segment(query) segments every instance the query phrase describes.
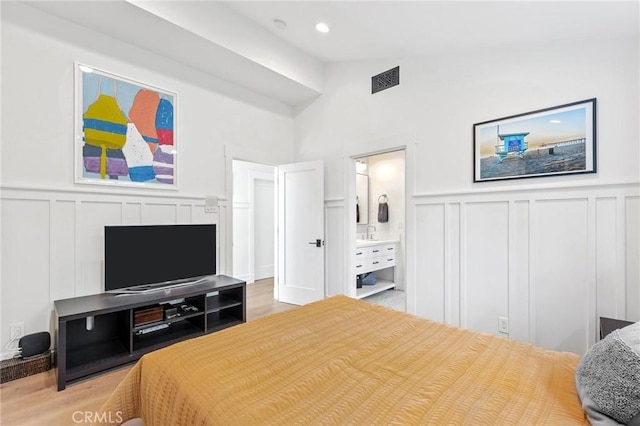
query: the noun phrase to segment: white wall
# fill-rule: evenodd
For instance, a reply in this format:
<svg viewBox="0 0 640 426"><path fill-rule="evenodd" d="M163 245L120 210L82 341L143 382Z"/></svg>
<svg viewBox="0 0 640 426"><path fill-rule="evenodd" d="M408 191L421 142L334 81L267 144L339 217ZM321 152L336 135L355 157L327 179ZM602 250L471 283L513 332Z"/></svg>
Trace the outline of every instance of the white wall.
<svg viewBox="0 0 640 426"><path fill-rule="evenodd" d="M407 250L408 310L419 315L497 334L497 316L510 317L511 337L554 348L582 352L596 340L598 315L640 320L639 180L640 176L639 122L639 46L637 38L573 43L568 41L514 48L443 53L437 56L403 58L399 60L334 64L327 67L324 97L298 109L295 123L297 160L323 159L327 168L325 189L334 213L344 204L344 158L350 147L366 145L367 141L415 133L415 155L407 160L415 190L409 197L407 235L415 240ZM473 184L473 124L487 120L597 97L597 141L598 173ZM370 95L370 77L400 64L400 86ZM327 243L340 244L343 225L334 221L327 233ZM345 266L329 265L328 270Z"/></svg>
<svg viewBox="0 0 640 426"><path fill-rule="evenodd" d="M262 277L265 270L270 270L273 277L274 259L274 224L275 220L274 181L274 166L243 161L233 160L233 276L253 284L257 274ZM270 185L271 191L271 199L264 199L264 192L256 193L256 186L265 189ZM270 238L263 237L270 233Z"/></svg>
<svg viewBox="0 0 640 426"><path fill-rule="evenodd" d="M231 145L248 150L269 146L264 162L275 163L292 162L293 120L289 116L223 95L230 90L216 79L172 61L18 3L2 3L1 51L2 61L1 216L2 235L0 344L7 344L10 323L23 321L26 333L51 330L53 300L98 292L102 289L102 233L104 224L132 223L182 223L199 222L218 223L220 273L227 272L225 253L230 240L226 227L226 202L225 147ZM74 60L177 93L178 191L169 191L93 186L74 183L74 83L73 74ZM218 213L204 213L206 196L219 196L221 202Z"/></svg>
<svg viewBox="0 0 640 426"><path fill-rule="evenodd" d="M2 3L2 140L0 160L2 184L1 344L6 344L9 322L24 321L26 333L50 329L52 300L97 291L100 287L100 228L106 223L168 223L204 221L220 223L221 250L231 244L226 222L224 146L266 152L264 162L272 164L321 159L325 162L327 279L327 294L340 293L349 253L344 244L344 157L351 147L400 134L415 134L415 154L408 158L412 191L407 214L408 251L409 311L484 331L497 326L496 315L510 315L511 337L555 348L581 352L596 339L598 314L640 320L640 213L638 119L639 114L639 48L637 39L567 42L483 51L448 52L437 56L329 65L325 70L325 96L297 109L294 123L277 108L267 109L235 99L257 99L250 96L227 97L237 90L216 79L172 61L13 2ZM88 187L73 183L73 60L178 92L179 190L168 193ZM472 184L472 123L590 98L598 98L598 174ZM370 77L400 64L401 85L371 96ZM218 215L203 213L204 197L215 194L223 198ZM497 229L495 235L482 225L488 221ZM494 280L487 284L485 272ZM504 264L494 259L506 256ZM569 212L577 219L559 214Z"/></svg>
<svg viewBox="0 0 640 426"><path fill-rule="evenodd" d="M595 40L590 43L559 42L554 45L521 46L517 48L453 52L436 56L403 58L396 61L359 62L329 65L325 71L325 93L319 100L298 109L295 121L296 161L323 158L328 169L326 190L328 198L343 197L342 156L346 146L364 144L368 141L400 134L414 133L417 141L416 170L416 193L442 192L497 187L515 187L550 182L548 178L473 184L473 152L472 127L475 123L594 97L598 99L598 174L551 178L552 185L561 185L573 182L597 182L637 181L640 152L638 141L639 90L638 39L618 40ZM400 66L400 85L372 95L370 91L370 77L396 65ZM627 141L624 149L609 149L611 141Z"/></svg>

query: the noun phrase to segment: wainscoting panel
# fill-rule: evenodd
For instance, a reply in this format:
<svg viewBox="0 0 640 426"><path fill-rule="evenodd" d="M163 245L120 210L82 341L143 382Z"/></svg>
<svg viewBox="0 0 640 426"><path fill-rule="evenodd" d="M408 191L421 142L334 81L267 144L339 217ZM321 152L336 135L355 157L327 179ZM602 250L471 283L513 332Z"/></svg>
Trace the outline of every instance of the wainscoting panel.
<svg viewBox="0 0 640 426"><path fill-rule="evenodd" d="M2 326L0 332L2 339L2 352L9 342L10 323L23 322L25 335L38 331L50 331L50 256L50 205L48 200L26 199L13 198L3 200L2 206L1 225L2 235L1 242L2 264L0 269L2 290L1 304ZM10 347L17 348L17 341Z"/></svg>
<svg viewBox="0 0 640 426"><path fill-rule="evenodd" d="M596 199L596 282L600 284L596 289L596 296L597 304L596 309L598 317L603 316L613 318L624 316L624 311L619 311L616 301L624 297L624 285L622 277L623 270L620 269L621 264L617 261L620 254L618 244L619 238L617 231L619 224L617 201L615 197ZM602 283L609 283L603 286Z"/></svg>
<svg viewBox="0 0 640 426"><path fill-rule="evenodd" d="M410 312L429 319L460 325L475 330L496 334L550 348L583 354L598 338L598 316L605 316L636 321L640 318L640 186L637 182L614 184L580 184L564 187L532 185L527 187L485 188L464 192L416 195L411 198L411 221L406 229L416 235L408 251L408 295L415 295L415 305L409 301ZM498 333L498 315L508 318L508 334Z"/></svg>
<svg viewBox="0 0 640 426"><path fill-rule="evenodd" d="M177 207L177 218L176 223L182 223L186 224L191 223L196 223L204 219L198 217L198 213L204 213L203 209L201 210L197 208L192 207L191 205L179 204Z"/></svg>
<svg viewBox="0 0 640 426"><path fill-rule="evenodd" d="M51 273L50 300L57 300L74 296L76 292L75 286L76 280L75 273L76 253L75 249L76 231L76 201L66 201L52 200L53 207L51 211L51 236L50 245Z"/></svg>
<svg viewBox="0 0 640 426"><path fill-rule="evenodd" d="M124 202L122 208L122 225L130 225L135 224L144 223L143 218L143 204L139 202Z"/></svg>
<svg viewBox="0 0 640 426"><path fill-rule="evenodd" d="M253 261L252 257L253 253L251 237L251 229L253 216L251 203L245 202L233 202L233 219L236 224L233 228L232 247L234 255L233 258L233 270L234 277L244 280L251 284L254 280L252 269Z"/></svg>
<svg viewBox="0 0 640 426"><path fill-rule="evenodd" d="M626 310L624 317L628 320L633 321L640 321L640 197L636 196L634 197L628 197L624 206L624 221L625 225L623 233L626 237L624 240L626 267L624 281L626 284L625 290L626 296L626 306L621 302L618 306L625 306Z"/></svg>
<svg viewBox="0 0 640 426"><path fill-rule="evenodd" d="M333 200L325 202L325 210L324 214L325 220L325 293L327 297L345 293L344 280L344 271L347 264L344 254L344 230L345 212L343 200ZM351 282L355 287L355 278Z"/></svg>
<svg viewBox="0 0 640 426"><path fill-rule="evenodd" d="M0 321L3 326L0 332L3 349L9 340L8 332L10 323L23 321L26 334L44 331L54 332L52 310L54 300L103 292L104 225L136 224L217 223L218 213L205 213L204 197L181 196L171 193L108 191L98 192L94 189L75 189L69 190L2 187L0 200L2 235L1 282ZM223 224L218 224L218 273L225 273L225 253L228 236Z"/></svg>
<svg viewBox="0 0 640 426"><path fill-rule="evenodd" d="M589 257L588 201L586 199L566 200L541 200L534 205L535 213L533 240L533 268L531 302L532 319L535 323L534 344L549 348L555 348L580 353L587 348L588 312L590 297L594 282L589 273L590 266Z"/></svg>
<svg viewBox="0 0 640 426"><path fill-rule="evenodd" d="M507 202L488 202L486 203L467 203L464 210L464 219L463 256L464 272L461 293L461 324L464 328L469 324L473 324L475 330L494 334L498 334L497 327L499 316L508 317L508 299L509 207Z"/></svg>
<svg viewBox="0 0 640 426"><path fill-rule="evenodd" d="M432 204L420 205L416 207L416 226L415 230L416 254L416 281L417 315L440 322L444 322L445 316L445 240L445 204Z"/></svg>
<svg viewBox="0 0 640 426"><path fill-rule="evenodd" d="M514 339L527 342L531 341L532 330L529 321L530 314L529 305L530 281L530 202L526 200L510 201L509 226L509 276L508 299L509 336Z"/></svg>
<svg viewBox="0 0 640 426"><path fill-rule="evenodd" d="M150 202L145 204L143 207L143 223L168 224L178 223L178 216L177 214L178 204Z"/></svg>
<svg viewBox="0 0 640 426"><path fill-rule="evenodd" d="M448 230L444 240L445 260L445 283L444 298L445 322L452 325L461 326L460 296L461 280L461 248L460 244L461 214L461 205L455 202L446 204L448 212L445 215L445 229Z"/></svg>
<svg viewBox="0 0 640 426"><path fill-rule="evenodd" d="M120 225L122 220L122 203L115 201L79 201L80 216L76 224L77 228L76 238L77 244L77 265L80 275L76 282L75 296L79 296L100 293L104 287L103 283L104 235L104 225Z"/></svg>
<svg viewBox="0 0 640 426"><path fill-rule="evenodd" d="M227 221L230 209L228 201L223 201L219 200L218 205L217 239L218 247L217 254L218 258L217 265L218 274L230 275L230 271L232 271L231 258L228 254L228 250L232 247L232 238L228 221ZM210 215L213 213L204 213L204 207L203 209L203 214Z"/></svg>

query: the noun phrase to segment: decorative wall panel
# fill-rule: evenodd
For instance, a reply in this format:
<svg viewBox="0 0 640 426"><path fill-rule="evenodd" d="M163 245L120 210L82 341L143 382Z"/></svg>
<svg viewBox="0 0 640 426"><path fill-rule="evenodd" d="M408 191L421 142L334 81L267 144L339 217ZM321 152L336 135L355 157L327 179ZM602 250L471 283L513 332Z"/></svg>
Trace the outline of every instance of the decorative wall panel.
<svg viewBox="0 0 640 426"><path fill-rule="evenodd" d="M539 200L534 207L532 263L532 287L530 305L535 326L535 332L532 343L549 348L560 349L580 353L587 347L587 342L589 318L587 314L593 289L594 280L590 273L589 251L595 247L589 245L588 212L589 202L585 199Z"/></svg>
<svg viewBox="0 0 640 426"><path fill-rule="evenodd" d="M624 317L628 320L633 321L640 321L640 197L637 196L633 197L628 197L623 207L624 211L624 229L620 236L625 240L623 241L625 264L624 282L626 285L624 287L626 298L626 306L623 302L622 298L618 298L620 310L625 307Z"/></svg>
<svg viewBox="0 0 640 426"><path fill-rule="evenodd" d="M411 198L413 222L406 228L415 230L413 244L408 248L409 272L408 295L415 294L414 313L420 316L470 328L529 342L549 348L584 353L598 338L598 316L608 316L635 321L640 320L640 189L637 183L564 187L493 188L467 192L418 195ZM498 316L508 317L509 333L503 334L498 332Z"/></svg>
<svg viewBox="0 0 640 426"><path fill-rule="evenodd" d="M446 285L445 278L445 204L428 204L416 206L416 273L417 315L438 321L443 322L445 318L445 307L444 302Z"/></svg>
<svg viewBox="0 0 640 426"><path fill-rule="evenodd" d="M464 272L461 291L461 326L472 324L477 331L496 333L497 320L499 316L508 317L508 291L509 215L507 202L489 202L487 203L467 203L464 210L463 267Z"/></svg>
<svg viewBox="0 0 640 426"><path fill-rule="evenodd" d="M218 223L218 214L204 212L204 198L179 196L164 197L151 194L109 193L98 194L93 191L40 190L3 187L1 200L2 224L2 256L0 268L2 275L1 324L7 324L0 332L3 348L8 341L8 323L23 322L26 334L42 331L53 332L51 321L54 300L102 292L103 288L104 225L133 224ZM228 268L224 265L227 236L223 223L218 225L218 257L219 273L224 273Z"/></svg>
<svg viewBox="0 0 640 426"><path fill-rule="evenodd" d="M244 252L244 255L237 255L233 257L233 273L235 277L249 282L253 282L254 278L252 271L252 247L250 223L251 223L252 213L251 203L245 202L233 202L233 219L238 225L234 226L233 231L233 251L240 254ZM242 224L247 226L240 226Z"/></svg>
<svg viewBox="0 0 640 426"><path fill-rule="evenodd" d="M50 205L48 201L31 198L25 199L13 197L2 200L1 213L1 228L2 232L1 245L2 260L0 282L2 287L0 303L2 347L3 352L9 340L10 323L23 322L25 334L40 331L50 331L50 310L47 309L51 292L50 225ZM11 347L17 347L16 341ZM2 196L7 197L9 193Z"/></svg>
<svg viewBox="0 0 640 426"><path fill-rule="evenodd" d="M343 255L344 251L344 232L345 210L343 204L343 200L338 202L334 201L329 201L325 202L325 248L325 296L331 296L345 293L345 287L343 284L344 270L347 264ZM356 281L353 281L354 286Z"/></svg>

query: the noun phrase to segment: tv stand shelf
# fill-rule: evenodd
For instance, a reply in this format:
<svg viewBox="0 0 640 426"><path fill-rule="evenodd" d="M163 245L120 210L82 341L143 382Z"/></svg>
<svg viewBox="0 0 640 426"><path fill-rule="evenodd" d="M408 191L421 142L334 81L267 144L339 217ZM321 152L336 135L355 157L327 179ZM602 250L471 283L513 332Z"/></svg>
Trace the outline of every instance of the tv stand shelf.
<svg viewBox="0 0 640 426"><path fill-rule="evenodd" d="M67 384L81 379L139 359L144 354L180 341L221 330L246 321L246 282L223 275L216 275L196 284L141 294L115 294L107 293L54 301L57 332L57 372L58 390L64 390ZM138 325L134 324L134 312L156 306L165 306L180 299L198 309L173 318ZM159 325L163 327L156 330L151 328ZM144 334L139 332L153 329Z"/></svg>

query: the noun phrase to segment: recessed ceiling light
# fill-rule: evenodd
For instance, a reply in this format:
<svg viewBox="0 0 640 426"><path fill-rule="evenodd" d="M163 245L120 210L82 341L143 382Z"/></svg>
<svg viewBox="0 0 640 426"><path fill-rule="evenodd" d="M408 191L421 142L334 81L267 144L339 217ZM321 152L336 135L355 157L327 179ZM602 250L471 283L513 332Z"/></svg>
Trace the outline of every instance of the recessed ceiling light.
<svg viewBox="0 0 640 426"><path fill-rule="evenodd" d="M324 33L328 33L330 29L328 25L327 24L323 22L320 22L316 24L315 29L319 32Z"/></svg>
<svg viewBox="0 0 640 426"><path fill-rule="evenodd" d="M285 21L278 19L274 19L273 23L276 28L282 30L286 28L287 27L287 23Z"/></svg>
<svg viewBox="0 0 640 426"><path fill-rule="evenodd" d="M562 122L561 121L557 119L554 119L550 120L550 124L551 123L557 124Z"/></svg>

